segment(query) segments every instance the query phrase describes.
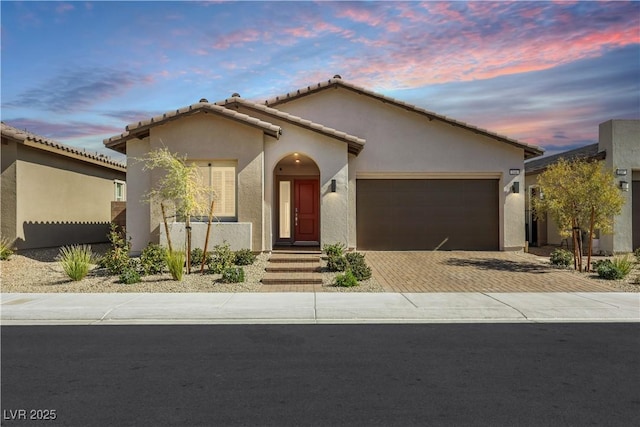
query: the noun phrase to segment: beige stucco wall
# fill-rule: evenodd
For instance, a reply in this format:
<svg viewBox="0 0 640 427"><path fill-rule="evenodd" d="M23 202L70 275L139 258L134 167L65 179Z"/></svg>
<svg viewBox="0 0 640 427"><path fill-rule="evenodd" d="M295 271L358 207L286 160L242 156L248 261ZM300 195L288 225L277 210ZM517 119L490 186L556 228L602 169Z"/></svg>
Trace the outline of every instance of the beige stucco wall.
<svg viewBox="0 0 640 427"><path fill-rule="evenodd" d="M150 191L151 185L151 172L143 170L143 163L139 161L148 153L150 145L148 137L144 139L134 139L127 141L127 205L126 214L127 234L131 239L131 249L132 253L137 254L151 241L156 242L152 236L155 229L157 234L157 224L152 226L151 221L151 208L150 204L144 201L146 194Z"/></svg>
<svg viewBox="0 0 640 427"><path fill-rule="evenodd" d="M20 144L9 140L7 145L3 145L2 220L3 235L15 240L15 246L20 249L56 246L81 243L107 242L108 225L111 218L111 202L114 198L114 180L125 180L125 173L108 168L91 164Z"/></svg>
<svg viewBox="0 0 640 427"><path fill-rule="evenodd" d="M621 214L615 217L613 235L601 236L600 249L606 252L629 252L633 250L632 243L633 232L632 227L632 197L633 175L634 171L640 171L640 120L610 120L599 125L599 151L606 150L605 166L610 170L627 169L627 176L616 177L616 182L627 181L630 188L628 192L621 192L625 200Z"/></svg>
<svg viewBox="0 0 640 427"><path fill-rule="evenodd" d="M203 161L226 160L237 161L237 222L252 222L252 250L257 251L263 250L262 235L263 201L263 131L213 114L197 114L151 128L150 137L143 141L127 142L127 154L130 165L132 157L142 158L148 150L165 147L173 153L188 156L188 161ZM132 238L132 253L140 252L149 242L159 243L160 229L162 218L158 203L150 205L140 201L143 196L162 175L162 171L143 172L139 164L129 166L128 206L127 211L128 231ZM136 224L142 231L134 230L130 224Z"/></svg>
<svg viewBox="0 0 640 427"><path fill-rule="evenodd" d="M348 176L348 156L346 143L291 124L282 123L283 129L282 135L278 141L268 137L265 141L265 224L271 224L265 235L265 245L267 249L271 249L276 238L275 233L276 227L273 208L275 203L274 182L274 170L280 160L296 152L312 159L320 171L320 244L330 244L340 242L347 244L349 234L348 221L349 217L348 202L349 183ZM336 192L332 194L330 187L332 178L336 180ZM272 119L273 124L281 124Z"/></svg>
<svg viewBox="0 0 640 427"><path fill-rule="evenodd" d="M0 153L0 164L1 168L0 181L0 237L8 239L12 245L16 238L16 178L17 143L3 138Z"/></svg>
<svg viewBox="0 0 640 427"><path fill-rule="evenodd" d="M366 176L391 177L398 172L415 173L415 177L480 178L499 178L500 249L521 249L524 245L525 235L524 204L526 194L524 187L524 150L435 120L429 121L426 117L341 88L326 90L277 106L282 110L366 139L366 144L359 156L350 158L348 177L349 199L347 206L349 217L349 245L353 246L358 238L355 234L355 179ZM520 194L511 193L511 186L515 181L520 182ZM520 176L509 176L510 168L521 169Z"/></svg>

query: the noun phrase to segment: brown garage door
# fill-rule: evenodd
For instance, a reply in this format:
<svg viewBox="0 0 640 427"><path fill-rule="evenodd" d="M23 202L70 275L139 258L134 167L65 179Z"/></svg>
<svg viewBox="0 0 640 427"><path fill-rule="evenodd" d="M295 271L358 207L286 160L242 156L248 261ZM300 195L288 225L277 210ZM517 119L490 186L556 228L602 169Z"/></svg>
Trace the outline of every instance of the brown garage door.
<svg viewBox="0 0 640 427"><path fill-rule="evenodd" d="M633 249L640 248L640 181L632 181L632 227L633 245Z"/></svg>
<svg viewBox="0 0 640 427"><path fill-rule="evenodd" d="M374 250L432 250L438 247L442 250L499 250L499 239L498 180L390 180L366 179L357 181L356 215L357 221L357 245L359 249Z"/></svg>

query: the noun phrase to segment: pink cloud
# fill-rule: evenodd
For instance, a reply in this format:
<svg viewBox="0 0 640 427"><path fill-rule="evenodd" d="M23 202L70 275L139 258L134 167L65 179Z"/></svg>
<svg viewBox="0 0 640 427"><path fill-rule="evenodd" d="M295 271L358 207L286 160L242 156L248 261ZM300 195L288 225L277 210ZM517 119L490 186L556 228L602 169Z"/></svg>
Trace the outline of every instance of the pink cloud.
<svg viewBox="0 0 640 427"><path fill-rule="evenodd" d="M243 29L218 37L212 47L216 49L227 49L231 47L237 47L247 43L255 42L267 37L269 36L254 29Z"/></svg>
<svg viewBox="0 0 640 427"><path fill-rule="evenodd" d="M74 6L72 4L66 3L59 3L56 7L56 13L61 14L65 13L69 11L74 10Z"/></svg>

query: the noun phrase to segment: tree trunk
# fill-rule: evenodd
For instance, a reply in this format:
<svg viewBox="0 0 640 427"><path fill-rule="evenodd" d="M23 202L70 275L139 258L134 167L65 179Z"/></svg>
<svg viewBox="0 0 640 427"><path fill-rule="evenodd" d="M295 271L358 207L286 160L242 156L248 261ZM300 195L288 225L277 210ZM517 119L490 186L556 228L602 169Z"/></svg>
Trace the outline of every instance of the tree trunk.
<svg viewBox="0 0 640 427"><path fill-rule="evenodd" d="M167 219L165 212L164 204L161 202L160 204L164 223L167 240L168 248L171 253L172 250L172 246Z"/></svg>
<svg viewBox="0 0 640 427"><path fill-rule="evenodd" d="M191 249L191 232L190 215L186 215L185 225L186 235L186 260L187 274L191 273L190 255Z"/></svg>
<svg viewBox="0 0 640 427"><path fill-rule="evenodd" d="M572 221L572 237L574 256L574 269L582 271L581 264L581 259L578 234L577 233L579 229L577 226L577 220L574 218Z"/></svg>
<svg viewBox="0 0 640 427"><path fill-rule="evenodd" d="M201 267L201 271L200 269L201 274L204 274L204 266L206 262L206 257L208 246L210 231L212 220L214 209L214 205L215 201L212 201L208 218L208 221L206 235L204 245L203 253L203 257Z"/></svg>
<svg viewBox="0 0 640 427"><path fill-rule="evenodd" d="M589 233L588 250L588 254L587 265L585 271L589 272L591 270L591 266L592 246L594 229L595 213L595 207L592 207L591 213L590 224Z"/></svg>

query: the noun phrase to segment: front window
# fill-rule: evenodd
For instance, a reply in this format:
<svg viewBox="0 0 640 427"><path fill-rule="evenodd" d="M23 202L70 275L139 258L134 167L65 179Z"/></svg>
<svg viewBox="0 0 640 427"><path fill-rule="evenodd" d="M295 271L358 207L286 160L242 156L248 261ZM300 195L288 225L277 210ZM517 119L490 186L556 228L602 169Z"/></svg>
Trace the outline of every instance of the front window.
<svg viewBox="0 0 640 427"><path fill-rule="evenodd" d="M218 220L222 219L235 220L237 216L236 176L237 162L233 161L211 161L209 162L197 162L202 180L204 185L208 190L208 200L206 200L208 207L214 200L214 215ZM206 221L206 215L202 218Z"/></svg>
<svg viewBox="0 0 640 427"><path fill-rule="evenodd" d="M114 200L117 201L125 201L125 182L117 180L115 181L114 182Z"/></svg>

